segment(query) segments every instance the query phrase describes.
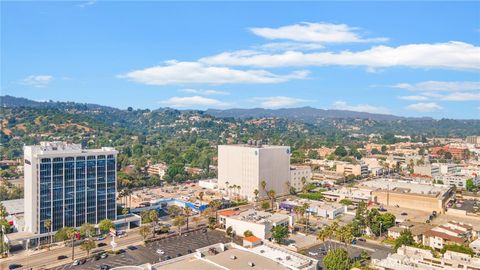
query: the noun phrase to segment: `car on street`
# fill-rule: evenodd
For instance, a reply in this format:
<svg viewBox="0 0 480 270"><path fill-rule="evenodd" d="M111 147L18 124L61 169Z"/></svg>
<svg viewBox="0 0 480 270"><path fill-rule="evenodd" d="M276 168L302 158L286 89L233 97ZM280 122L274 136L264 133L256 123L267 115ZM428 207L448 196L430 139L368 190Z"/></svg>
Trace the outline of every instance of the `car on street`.
<svg viewBox="0 0 480 270"><path fill-rule="evenodd" d="M102 242L100 243L99 244L98 242L97 247L102 247L107 246L107 244Z"/></svg>
<svg viewBox="0 0 480 270"><path fill-rule="evenodd" d="M158 249L157 248L156 253L162 255L166 253L162 250L162 249Z"/></svg>
<svg viewBox="0 0 480 270"><path fill-rule="evenodd" d="M75 260L72 264L72 266L76 266L80 264L80 261L79 260Z"/></svg>
<svg viewBox="0 0 480 270"><path fill-rule="evenodd" d="M11 270L23 267L23 265L14 263L9 265L9 270Z"/></svg>
<svg viewBox="0 0 480 270"><path fill-rule="evenodd" d="M104 259L108 257L108 254L106 253L102 253L100 256L101 259Z"/></svg>
<svg viewBox="0 0 480 270"><path fill-rule="evenodd" d="M100 236L99 235L96 239L97 241L101 241L106 239L106 236L104 235Z"/></svg>
<svg viewBox="0 0 480 270"><path fill-rule="evenodd" d="M105 264L103 265L101 265L100 268L102 270L109 270L110 268L110 266Z"/></svg>
<svg viewBox="0 0 480 270"><path fill-rule="evenodd" d="M57 260L62 260L68 258L66 255L61 255L57 257Z"/></svg>
<svg viewBox="0 0 480 270"><path fill-rule="evenodd" d="M131 245L127 247L127 249L132 250L137 250L138 248L134 246L131 246Z"/></svg>
<svg viewBox="0 0 480 270"><path fill-rule="evenodd" d="M404 216L408 215L408 213L404 212L402 212L401 215Z"/></svg>
<svg viewBox="0 0 480 270"><path fill-rule="evenodd" d="M318 254L318 253L313 251L309 251L308 254L312 256L317 256Z"/></svg>

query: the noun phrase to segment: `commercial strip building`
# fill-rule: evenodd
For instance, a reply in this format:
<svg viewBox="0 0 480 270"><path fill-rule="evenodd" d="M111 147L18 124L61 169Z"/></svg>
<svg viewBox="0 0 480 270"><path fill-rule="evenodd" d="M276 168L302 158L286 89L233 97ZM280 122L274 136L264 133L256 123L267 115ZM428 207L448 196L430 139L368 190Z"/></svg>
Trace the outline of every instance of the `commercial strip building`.
<svg viewBox="0 0 480 270"><path fill-rule="evenodd" d="M314 259L269 243L264 243L250 248L246 248L233 243L223 244L220 243L198 249L194 253L152 265L151 269L173 270L182 269L211 270L262 270L267 269L290 270L313 270L317 269L318 261Z"/></svg>
<svg viewBox="0 0 480 270"><path fill-rule="evenodd" d="M219 217L219 222L225 229L231 226L236 235L243 235L245 231L249 230L257 237L263 239L271 239L271 229L275 226L283 226L288 228L293 226L294 221L292 216L276 213L270 213L251 209L242 212L229 210L223 211L218 213Z"/></svg>
<svg viewBox="0 0 480 270"><path fill-rule="evenodd" d="M480 270L480 258L473 257L467 254L450 251L445 252L445 254L439 258L435 257L430 250L429 250L406 246L403 246L398 249L396 253L389 254L387 258L380 260L373 259L372 262L375 268L383 270L415 270L419 269L428 270L438 270L442 269L449 270Z"/></svg>
<svg viewBox="0 0 480 270"><path fill-rule="evenodd" d="M327 191L321 192L324 197L324 198L330 201L336 201L338 202L343 199L348 199L352 201L357 203L362 201L364 202L368 202L372 200L372 189L342 187L341 189Z"/></svg>
<svg viewBox="0 0 480 270"><path fill-rule="evenodd" d="M480 147L480 136L467 136L465 141L470 144L479 145Z"/></svg>
<svg viewBox="0 0 480 270"><path fill-rule="evenodd" d="M371 189L372 193L372 200L377 203L387 206L395 206L426 211L430 211L444 212L445 206L454 194L452 188L441 185L430 185L409 181L397 180L381 178L369 181L363 182L362 187Z"/></svg>
<svg viewBox="0 0 480 270"><path fill-rule="evenodd" d="M480 184L480 177L474 176L476 177L471 177L467 175L459 173L456 174L448 174L440 176L435 178L438 182L438 180L442 181L444 185L453 186L457 187L459 189L466 189L466 183L468 179L472 179L475 186Z"/></svg>
<svg viewBox="0 0 480 270"><path fill-rule="evenodd" d="M250 141L249 144L235 145L218 145L218 185L219 189L229 196L238 196L253 201L255 197L254 191L258 189L260 198L267 198L267 190L274 190L277 196L287 194L290 178L290 147L284 146L263 145L259 142L254 142ZM265 191L261 185L262 180L266 182L266 186Z"/></svg>
<svg viewBox="0 0 480 270"><path fill-rule="evenodd" d="M306 211L316 216L317 216L329 219L334 219L346 212L347 207L339 203L333 202L325 202L312 200L302 199L298 199L296 200L287 200L279 203L279 208L285 210L289 211L292 213L295 206L301 206L305 203L309 204L308 210L307 208Z"/></svg>
<svg viewBox="0 0 480 270"><path fill-rule="evenodd" d="M362 164L342 163L337 163L336 166L336 171L338 174L342 174L346 176L351 175L365 177L363 176L368 176L369 174L368 166L366 164Z"/></svg>

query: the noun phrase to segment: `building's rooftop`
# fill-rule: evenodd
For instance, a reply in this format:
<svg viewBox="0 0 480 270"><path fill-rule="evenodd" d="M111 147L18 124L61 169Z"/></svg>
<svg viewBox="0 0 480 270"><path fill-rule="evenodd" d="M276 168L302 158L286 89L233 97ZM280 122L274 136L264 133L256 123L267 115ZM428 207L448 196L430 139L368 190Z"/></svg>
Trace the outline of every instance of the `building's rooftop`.
<svg viewBox="0 0 480 270"><path fill-rule="evenodd" d="M436 197L443 195L451 189L445 186L424 184L412 181L407 181L388 179L383 178L367 181L362 183L362 186L370 188L374 190L388 190L393 192L418 194L423 195Z"/></svg>
<svg viewBox="0 0 480 270"><path fill-rule="evenodd" d="M250 209L243 212L239 212L237 213L239 214L230 216L232 218L248 222L259 223L265 224L266 223L276 223L281 221L288 217L288 215L281 214L275 213L274 214L262 211L258 211L251 209Z"/></svg>
<svg viewBox="0 0 480 270"><path fill-rule="evenodd" d="M0 203L4 206L6 210L9 215L16 215L24 213L24 199L22 198L23 199L18 199L1 201Z"/></svg>
<svg viewBox="0 0 480 270"><path fill-rule="evenodd" d="M270 149L275 148L291 148L288 146L274 145L256 144L231 144L227 145L219 145L219 147L241 147L246 148L244 147L253 148L266 148Z"/></svg>
<svg viewBox="0 0 480 270"><path fill-rule="evenodd" d="M65 154L77 154L95 152L103 151L104 152L117 152L113 147L103 147L99 149L84 149L81 144L76 144L68 143L60 141L53 141L51 142L40 142L40 145L36 145L24 146L27 148L32 148L34 153L43 155L56 154L60 153Z"/></svg>

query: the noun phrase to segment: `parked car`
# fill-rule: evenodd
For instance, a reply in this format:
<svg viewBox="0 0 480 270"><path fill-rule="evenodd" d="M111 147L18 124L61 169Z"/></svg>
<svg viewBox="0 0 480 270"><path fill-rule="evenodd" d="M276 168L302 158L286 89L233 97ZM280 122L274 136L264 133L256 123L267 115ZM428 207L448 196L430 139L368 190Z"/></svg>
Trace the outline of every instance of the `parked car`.
<svg viewBox="0 0 480 270"><path fill-rule="evenodd" d="M308 254L312 256L317 256L318 254L318 253L313 251L309 251Z"/></svg>
<svg viewBox="0 0 480 270"><path fill-rule="evenodd" d="M101 241L106 239L106 236L104 235L100 236L99 235L96 239L97 241Z"/></svg>
<svg viewBox="0 0 480 270"><path fill-rule="evenodd" d="M75 260L72 264L72 266L76 266L80 264L80 261L79 260Z"/></svg>
<svg viewBox="0 0 480 270"><path fill-rule="evenodd" d="M9 265L9 270L11 270L23 267L23 265L14 263Z"/></svg>
<svg viewBox="0 0 480 270"><path fill-rule="evenodd" d="M130 250L137 250L138 248L134 246L128 246L127 248Z"/></svg>
<svg viewBox="0 0 480 270"><path fill-rule="evenodd" d="M106 253L102 253L100 256L101 259L104 259L108 257L108 254Z"/></svg>
<svg viewBox="0 0 480 270"><path fill-rule="evenodd" d="M162 250L162 249L158 249L157 248L156 253L162 255L166 253Z"/></svg>
<svg viewBox="0 0 480 270"><path fill-rule="evenodd" d="M107 244L102 242L100 243L99 244L98 242L97 247L102 247L107 246Z"/></svg>
<svg viewBox="0 0 480 270"><path fill-rule="evenodd" d="M100 268L102 270L109 270L110 268L110 266L105 264L103 265L101 265Z"/></svg>

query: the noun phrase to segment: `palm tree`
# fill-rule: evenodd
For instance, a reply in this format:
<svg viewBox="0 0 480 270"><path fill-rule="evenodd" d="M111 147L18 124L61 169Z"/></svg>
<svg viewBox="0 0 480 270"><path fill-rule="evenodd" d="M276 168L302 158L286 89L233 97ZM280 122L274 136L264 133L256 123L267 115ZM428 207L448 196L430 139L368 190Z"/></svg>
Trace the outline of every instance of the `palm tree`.
<svg viewBox="0 0 480 270"><path fill-rule="evenodd" d="M225 183L227 192L227 196L229 196L229 192L230 186L229 185L229 181L226 181Z"/></svg>
<svg viewBox="0 0 480 270"><path fill-rule="evenodd" d="M46 219L44 222L44 226L50 234L52 227L52 223L51 219ZM52 235L50 235L49 248L52 243Z"/></svg>
<svg viewBox="0 0 480 270"><path fill-rule="evenodd" d="M306 186L307 188L306 183L306 178L304 177L301 178L302 188L302 190L305 194L306 192Z"/></svg>
<svg viewBox="0 0 480 270"><path fill-rule="evenodd" d="M274 190L272 189L267 192L267 196L270 198L271 202L272 212L274 209L274 202L276 194Z"/></svg>
<svg viewBox="0 0 480 270"><path fill-rule="evenodd" d="M175 217L172 223L173 225L177 227L179 231L179 235L181 235L181 227L185 224L185 220L183 216L179 215L180 216Z"/></svg>
<svg viewBox="0 0 480 270"><path fill-rule="evenodd" d="M202 202L203 200L203 198L205 194L203 191L201 191L198 196L199 196L200 201Z"/></svg>
<svg viewBox="0 0 480 270"><path fill-rule="evenodd" d="M184 209L184 213L186 217L186 224L187 228L186 228L188 232L189 226L189 217L192 212L192 209L189 207L185 207Z"/></svg>
<svg viewBox="0 0 480 270"><path fill-rule="evenodd" d="M70 239L71 239L72 249L72 262L74 259L74 254L75 240L77 233L78 233L76 229L72 228L71 228L67 230L67 238Z"/></svg>
<svg viewBox="0 0 480 270"><path fill-rule="evenodd" d="M261 183L260 182L262 188L265 193L267 192L266 189L267 184L265 180L262 180Z"/></svg>
<svg viewBox="0 0 480 270"><path fill-rule="evenodd" d="M155 234L155 228L156 224L158 221L158 212L154 209L149 212L149 217L151 221L152 232L152 236L156 235Z"/></svg>
<svg viewBox="0 0 480 270"><path fill-rule="evenodd" d="M298 206L294 206L293 211L296 215L297 219L298 221L299 219L299 215L300 215L302 211L302 207L297 205Z"/></svg>
<svg viewBox="0 0 480 270"><path fill-rule="evenodd" d="M196 216L192 217L192 222L194 223L195 227L198 227L198 222L200 221L200 217Z"/></svg>
<svg viewBox="0 0 480 270"><path fill-rule="evenodd" d="M237 186L237 201L240 200L240 194L241 186Z"/></svg>
<svg viewBox="0 0 480 270"><path fill-rule="evenodd" d="M302 205L303 210L304 209L305 209L304 211L306 212L307 216L306 226L305 228L306 232L308 230L309 222L309 218L310 212L308 210L310 206L310 204L306 202Z"/></svg>
<svg viewBox="0 0 480 270"><path fill-rule="evenodd" d="M255 200L255 209L257 206L258 200L259 190L257 189L254 190Z"/></svg>
<svg viewBox="0 0 480 270"><path fill-rule="evenodd" d="M122 210L122 215L124 216L124 220L126 228L127 229L128 229L127 218L127 214L129 213L129 209L126 207L125 206Z"/></svg>
<svg viewBox="0 0 480 270"><path fill-rule="evenodd" d="M210 202L209 205L215 212L215 223L218 223L218 210L222 204L223 203L219 200L214 200Z"/></svg>

